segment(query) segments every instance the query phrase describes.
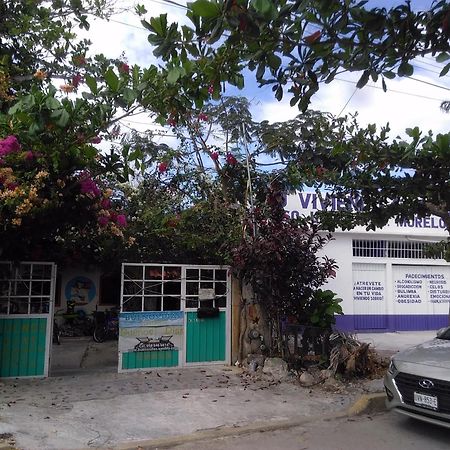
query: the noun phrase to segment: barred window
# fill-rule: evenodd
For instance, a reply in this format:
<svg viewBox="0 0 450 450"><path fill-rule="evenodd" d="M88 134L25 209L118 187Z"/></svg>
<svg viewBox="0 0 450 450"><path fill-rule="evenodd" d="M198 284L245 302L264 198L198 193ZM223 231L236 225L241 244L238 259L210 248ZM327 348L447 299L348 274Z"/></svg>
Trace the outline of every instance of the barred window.
<svg viewBox="0 0 450 450"><path fill-rule="evenodd" d="M430 243L422 241L400 241L378 240L361 240L355 239L353 242L353 257L360 257L383 258L397 258L420 259L437 259L442 258L442 255L429 256L427 249Z"/></svg>

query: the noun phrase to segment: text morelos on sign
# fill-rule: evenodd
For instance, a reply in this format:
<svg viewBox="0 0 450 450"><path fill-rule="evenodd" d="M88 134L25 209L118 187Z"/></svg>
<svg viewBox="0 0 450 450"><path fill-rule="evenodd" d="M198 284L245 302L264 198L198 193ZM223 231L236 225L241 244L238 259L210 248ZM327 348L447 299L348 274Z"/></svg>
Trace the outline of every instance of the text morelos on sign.
<svg viewBox="0 0 450 450"><path fill-rule="evenodd" d="M298 192L295 194L288 195L286 199L286 211L291 218L295 218L318 211L328 211L332 212L341 211L347 211L354 212L361 211L364 205L360 198L348 196L346 200L325 194L321 196L313 192ZM408 229L408 233L412 229L416 231L425 230L434 231L438 234L447 234L445 224L443 220L436 216L419 217L415 216L413 219L400 221L391 220L383 229Z"/></svg>

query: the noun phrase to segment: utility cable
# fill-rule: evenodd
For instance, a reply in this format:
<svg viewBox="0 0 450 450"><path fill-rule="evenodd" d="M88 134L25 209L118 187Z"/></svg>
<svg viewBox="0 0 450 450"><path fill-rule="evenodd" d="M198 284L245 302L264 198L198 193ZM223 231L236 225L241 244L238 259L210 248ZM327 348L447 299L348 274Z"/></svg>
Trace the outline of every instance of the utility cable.
<svg viewBox="0 0 450 450"><path fill-rule="evenodd" d="M350 102L351 100L358 90L357 86L343 107L339 113L337 117L340 117L343 112L346 108Z"/></svg>

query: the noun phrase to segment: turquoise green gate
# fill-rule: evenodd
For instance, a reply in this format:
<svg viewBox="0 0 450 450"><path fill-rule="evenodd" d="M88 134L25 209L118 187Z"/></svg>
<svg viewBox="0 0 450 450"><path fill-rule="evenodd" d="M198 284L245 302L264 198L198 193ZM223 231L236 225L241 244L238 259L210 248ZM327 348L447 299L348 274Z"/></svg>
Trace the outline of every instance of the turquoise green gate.
<svg viewBox="0 0 450 450"><path fill-rule="evenodd" d="M125 263L122 266L122 280L121 311L119 321L119 372L157 367L167 367L200 364L230 363L231 343L231 278L229 268L221 266Z"/></svg>
<svg viewBox="0 0 450 450"><path fill-rule="evenodd" d="M15 265L11 263L0 263L0 377L44 377L48 375L52 325L53 303L55 284L56 266L51 263L22 263Z"/></svg>
<svg viewBox="0 0 450 450"><path fill-rule="evenodd" d="M215 362L226 362L226 311L220 311L218 316L207 318L198 318L196 312L187 312L186 317L187 321L186 330L186 363Z"/></svg>

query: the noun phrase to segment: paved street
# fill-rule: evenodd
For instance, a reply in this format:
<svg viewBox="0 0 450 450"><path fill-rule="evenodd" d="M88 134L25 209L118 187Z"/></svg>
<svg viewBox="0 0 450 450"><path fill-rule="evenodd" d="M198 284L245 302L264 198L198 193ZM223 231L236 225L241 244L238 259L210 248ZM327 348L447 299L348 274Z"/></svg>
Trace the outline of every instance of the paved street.
<svg viewBox="0 0 450 450"><path fill-rule="evenodd" d="M172 448L178 450L226 450L230 449L251 450L351 450L448 450L450 443L450 430L423 423L389 412L384 412L371 416L365 415L360 417L339 419L328 421L320 421L313 423L308 423L303 426L284 430L251 434L181 445Z"/></svg>

